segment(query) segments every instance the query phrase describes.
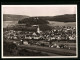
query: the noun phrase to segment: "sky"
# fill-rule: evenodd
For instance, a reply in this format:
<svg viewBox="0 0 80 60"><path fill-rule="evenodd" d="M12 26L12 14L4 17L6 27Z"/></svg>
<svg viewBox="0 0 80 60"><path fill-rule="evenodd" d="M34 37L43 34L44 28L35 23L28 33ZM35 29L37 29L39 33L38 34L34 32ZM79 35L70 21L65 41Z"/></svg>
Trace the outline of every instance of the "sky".
<svg viewBox="0 0 80 60"><path fill-rule="evenodd" d="M58 15L71 14L76 14L77 9L76 11L77 7L77 5L4 5L3 4L2 9L3 14L12 14L21 15L34 16L54 16Z"/></svg>

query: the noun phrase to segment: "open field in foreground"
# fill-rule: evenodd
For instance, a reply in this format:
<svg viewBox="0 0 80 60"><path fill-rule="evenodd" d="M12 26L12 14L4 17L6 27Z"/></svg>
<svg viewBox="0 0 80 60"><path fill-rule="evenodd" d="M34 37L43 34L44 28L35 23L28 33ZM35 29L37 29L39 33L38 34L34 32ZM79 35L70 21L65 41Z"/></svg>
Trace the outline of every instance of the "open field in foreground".
<svg viewBox="0 0 80 60"><path fill-rule="evenodd" d="M56 54L60 56L76 56L76 51L72 50L64 49L53 48L47 47L33 46L28 46L22 45L18 47L27 49L36 50L42 52L51 53Z"/></svg>
<svg viewBox="0 0 80 60"><path fill-rule="evenodd" d="M60 49L60 48L51 48L51 47L36 46L36 45L17 45L17 50L16 49L15 50L14 49L12 49L12 41L7 42L7 45L5 45L5 43L4 43L4 50L3 53L4 53L4 56L76 56L76 50L70 50L70 49L63 49L62 48ZM16 50L18 53L16 54ZM10 52L14 54L10 54ZM11 49L10 48L9 46L11 46ZM11 45L8 45L8 44L11 44ZM9 50L12 50L12 51L9 51ZM7 48L5 49L5 47ZM6 50L6 49L8 49ZM12 52L13 51L13 52ZM14 55L15 54L15 55Z"/></svg>

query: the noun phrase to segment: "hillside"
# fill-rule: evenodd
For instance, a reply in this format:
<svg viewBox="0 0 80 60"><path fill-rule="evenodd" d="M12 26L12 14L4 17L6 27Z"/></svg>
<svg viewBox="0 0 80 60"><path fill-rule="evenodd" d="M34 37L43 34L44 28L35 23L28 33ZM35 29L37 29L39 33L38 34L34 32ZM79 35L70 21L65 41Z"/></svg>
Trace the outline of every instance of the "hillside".
<svg viewBox="0 0 80 60"><path fill-rule="evenodd" d="M76 14L66 14L64 15L51 16L34 16L44 20L54 21L65 22L75 22L76 20Z"/></svg>
<svg viewBox="0 0 80 60"><path fill-rule="evenodd" d="M64 15L54 16L54 17L50 19L50 21L54 21L65 22L76 22L76 14L66 14Z"/></svg>
<svg viewBox="0 0 80 60"><path fill-rule="evenodd" d="M59 21L59 22L75 22L76 21L76 14L65 14L65 15L58 15L58 16L35 16L35 17L31 17L30 19L32 18L38 17L38 18L43 21L43 20L49 20L49 21ZM19 21L19 20L27 20L27 18L29 18L29 16L26 16L26 15L12 15L12 14L3 14L3 21ZM26 18L26 19L25 18ZM28 19L29 20L29 19Z"/></svg>
<svg viewBox="0 0 80 60"><path fill-rule="evenodd" d="M18 15L8 14L3 14L3 21L16 21L26 18L30 17L28 16L22 15Z"/></svg>

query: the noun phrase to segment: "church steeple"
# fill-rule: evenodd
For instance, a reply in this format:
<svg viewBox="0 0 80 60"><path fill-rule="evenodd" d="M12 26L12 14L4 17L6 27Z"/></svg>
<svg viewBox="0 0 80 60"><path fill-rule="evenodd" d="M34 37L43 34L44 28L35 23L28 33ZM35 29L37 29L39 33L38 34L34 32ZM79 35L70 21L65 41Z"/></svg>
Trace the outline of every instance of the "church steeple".
<svg viewBox="0 0 80 60"><path fill-rule="evenodd" d="M38 24L37 33L40 33L40 29Z"/></svg>

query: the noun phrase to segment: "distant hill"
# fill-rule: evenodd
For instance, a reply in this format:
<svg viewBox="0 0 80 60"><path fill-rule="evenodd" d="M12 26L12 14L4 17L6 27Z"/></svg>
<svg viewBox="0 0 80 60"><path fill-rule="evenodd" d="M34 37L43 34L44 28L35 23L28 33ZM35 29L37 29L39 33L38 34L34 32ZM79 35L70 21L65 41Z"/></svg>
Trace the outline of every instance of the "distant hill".
<svg viewBox="0 0 80 60"><path fill-rule="evenodd" d="M76 20L76 14L66 14L64 15L51 16L34 16L44 20L54 21L65 22L75 22Z"/></svg>
<svg viewBox="0 0 80 60"><path fill-rule="evenodd" d="M65 22L76 22L76 14L64 14L66 15L61 15L52 17L50 20L50 21L54 21Z"/></svg>
<svg viewBox="0 0 80 60"><path fill-rule="evenodd" d="M76 20L76 14L67 14L63 15L53 16L38 16L32 17L29 19L37 17L41 20L43 21L44 20L54 21L65 22L75 22ZM17 15L7 14L3 14L3 21L15 21L24 20L28 20L26 19L30 17L29 16L23 15Z"/></svg>
<svg viewBox="0 0 80 60"><path fill-rule="evenodd" d="M3 21L18 21L25 18L28 18L29 16L22 15L18 15L8 14L3 14Z"/></svg>

